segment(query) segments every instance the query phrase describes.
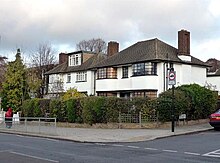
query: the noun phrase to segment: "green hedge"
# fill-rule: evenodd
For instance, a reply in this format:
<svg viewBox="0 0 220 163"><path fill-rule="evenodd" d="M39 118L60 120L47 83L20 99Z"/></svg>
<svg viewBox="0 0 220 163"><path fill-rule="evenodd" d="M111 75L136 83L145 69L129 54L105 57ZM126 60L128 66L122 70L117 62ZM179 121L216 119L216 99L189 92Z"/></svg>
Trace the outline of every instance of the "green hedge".
<svg viewBox="0 0 220 163"><path fill-rule="evenodd" d="M217 98L217 94L216 94L209 90L196 84L192 84L190 85L185 85L175 88L174 94L174 98L172 100L172 90L169 90L160 94L158 98L153 100L146 98L137 98L125 99L114 97L100 97L94 96L78 98L74 98L66 100L56 99L51 100L41 99L32 99L24 101L22 111L23 116L31 117L35 116L36 117L43 116L47 113L49 113L51 117L56 117L57 121L64 122L69 122L86 123L91 125L97 123L118 122L119 113L123 113L136 114L142 111L142 117L145 118L150 117L154 115L159 115L159 120L164 122L165 121L171 121L171 112L173 107L176 121L179 115L186 114L188 120L195 119L207 118L209 114L215 111L216 107Z"/></svg>
<svg viewBox="0 0 220 163"><path fill-rule="evenodd" d="M209 115L216 110L217 98L217 94L214 92L204 87L202 87L197 84L191 84L189 85L183 85L179 87L175 88L174 95L174 102L172 105L172 90L169 90L160 94L158 99L157 100L158 104L159 118L160 121L170 121L171 119L171 112L173 106L175 118L177 120L179 115L182 114L186 114L187 118L187 120L194 120L199 119L208 118Z"/></svg>

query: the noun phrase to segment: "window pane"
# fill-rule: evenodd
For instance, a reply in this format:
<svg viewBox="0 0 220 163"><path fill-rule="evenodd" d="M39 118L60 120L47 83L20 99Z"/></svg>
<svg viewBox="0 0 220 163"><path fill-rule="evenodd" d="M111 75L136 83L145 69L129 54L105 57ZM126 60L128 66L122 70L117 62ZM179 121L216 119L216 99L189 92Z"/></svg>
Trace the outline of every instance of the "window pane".
<svg viewBox="0 0 220 163"><path fill-rule="evenodd" d="M128 78L128 67L122 67L122 78Z"/></svg>

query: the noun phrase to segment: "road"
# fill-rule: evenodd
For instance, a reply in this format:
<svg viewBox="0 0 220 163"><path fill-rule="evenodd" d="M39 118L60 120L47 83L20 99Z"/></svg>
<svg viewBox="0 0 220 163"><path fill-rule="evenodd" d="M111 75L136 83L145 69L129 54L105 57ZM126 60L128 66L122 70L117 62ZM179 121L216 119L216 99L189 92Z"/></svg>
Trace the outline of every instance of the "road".
<svg viewBox="0 0 220 163"><path fill-rule="evenodd" d="M208 162L212 163L215 162L220 162L220 132L214 131L208 131L195 134L177 136L150 141L133 143L81 143L51 139L7 134L0 133L0 162L3 163L53 163L108 163L145 163L149 162L156 163L172 163L191 162L195 163Z"/></svg>

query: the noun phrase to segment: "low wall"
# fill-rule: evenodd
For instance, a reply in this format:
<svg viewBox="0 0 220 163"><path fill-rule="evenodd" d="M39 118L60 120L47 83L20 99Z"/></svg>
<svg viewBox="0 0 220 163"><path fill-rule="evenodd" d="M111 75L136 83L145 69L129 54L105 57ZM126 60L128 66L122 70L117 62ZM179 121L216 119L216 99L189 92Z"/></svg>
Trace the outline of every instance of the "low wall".
<svg viewBox="0 0 220 163"><path fill-rule="evenodd" d="M142 124L136 123L109 123L103 124L105 123L99 123L91 125L87 124L69 123L68 122L64 123L60 122L57 122L57 127L62 127L79 128L99 128L114 129L118 128L129 129L137 129L141 128L145 129L160 128L169 128L171 124L171 122L167 122L163 123L159 122L155 122L141 123ZM188 126L198 124L208 123L209 119L201 119L199 120L183 121L179 121L174 124L177 126Z"/></svg>

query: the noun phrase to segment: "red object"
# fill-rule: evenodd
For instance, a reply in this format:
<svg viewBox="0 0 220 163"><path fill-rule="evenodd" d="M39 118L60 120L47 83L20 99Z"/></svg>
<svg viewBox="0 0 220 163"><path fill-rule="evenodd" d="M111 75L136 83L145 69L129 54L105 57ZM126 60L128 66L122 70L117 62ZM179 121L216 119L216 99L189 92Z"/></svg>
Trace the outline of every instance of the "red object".
<svg viewBox="0 0 220 163"><path fill-rule="evenodd" d="M5 117L12 117L13 115L12 109L10 108L9 108L5 115Z"/></svg>
<svg viewBox="0 0 220 163"><path fill-rule="evenodd" d="M220 129L220 110L218 110L218 111L210 115L209 122L212 127L214 127L214 129Z"/></svg>

